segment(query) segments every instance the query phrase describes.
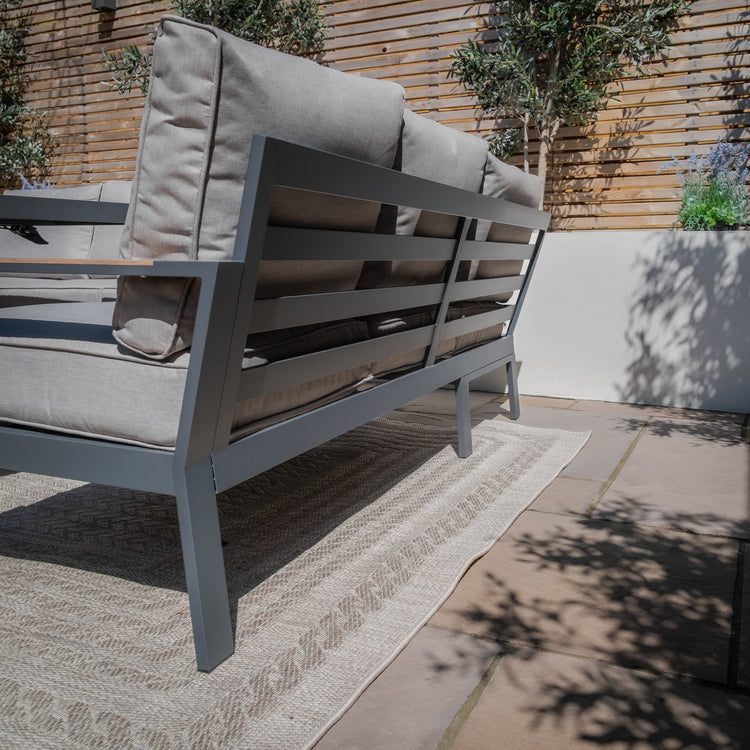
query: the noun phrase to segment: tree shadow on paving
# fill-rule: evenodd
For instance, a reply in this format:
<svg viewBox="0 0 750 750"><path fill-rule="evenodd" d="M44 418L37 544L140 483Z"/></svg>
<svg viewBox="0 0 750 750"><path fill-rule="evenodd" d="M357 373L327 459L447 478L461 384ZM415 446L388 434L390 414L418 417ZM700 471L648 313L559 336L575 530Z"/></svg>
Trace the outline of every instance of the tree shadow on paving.
<svg viewBox="0 0 750 750"><path fill-rule="evenodd" d="M497 639L578 652L622 666L649 668L724 682L726 675L737 545L729 540L700 539L695 535L651 529L630 524L595 521L525 533L508 538L514 569L527 572L519 586L498 571L485 572L495 596L466 615L472 619L485 622Z"/></svg>
<svg viewBox="0 0 750 750"><path fill-rule="evenodd" d="M451 611L465 621L457 629L488 636L511 649L515 658L530 660L518 689L530 692L523 705L528 711L529 732L539 723L566 725L579 739L601 747L737 748L750 746L732 740L714 745L716 726L742 727L743 742L750 741L750 727L745 720L749 708L748 693L729 685L733 603L738 547L736 542L621 523L566 519L508 534L488 557L477 563L467 575L474 577L471 602L461 599ZM575 676L534 667L534 660L553 656Z"/></svg>
<svg viewBox="0 0 750 750"><path fill-rule="evenodd" d="M607 748L668 748L672 750L707 750L711 748L726 750L746 750L750 741L750 728L746 720L750 698L720 689L685 683L663 677L616 669L592 661L575 665L573 669L547 670L543 674L532 665L538 655L526 654L524 669L533 670L533 677L522 682L521 689L525 694L521 713L530 733L536 730L559 732L563 736L572 736L586 745Z"/></svg>
<svg viewBox="0 0 750 750"><path fill-rule="evenodd" d="M628 481L613 487L614 497L606 497L594 516L634 522L656 520L658 525L742 539L750 539L750 447L746 435L747 425L743 415L699 413L693 418L673 417L667 413L650 421L634 455L626 466ZM662 456L666 473L659 486L675 495L682 487L686 494L683 513L669 513L661 502L658 487L652 486L652 504L639 503L637 493L641 492L638 457L647 458L648 453ZM625 418L622 426L637 428L640 420ZM706 508L716 509L711 513L704 512ZM651 478L655 469L651 461ZM629 489L629 482L637 484ZM661 440L672 441L662 445Z"/></svg>

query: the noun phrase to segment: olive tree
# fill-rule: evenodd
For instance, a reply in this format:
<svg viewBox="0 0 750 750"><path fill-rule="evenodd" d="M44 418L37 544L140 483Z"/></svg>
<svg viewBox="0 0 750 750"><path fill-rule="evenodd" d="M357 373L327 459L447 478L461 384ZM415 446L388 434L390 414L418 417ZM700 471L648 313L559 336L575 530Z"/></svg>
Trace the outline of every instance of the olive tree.
<svg viewBox="0 0 750 750"><path fill-rule="evenodd" d="M22 179L45 178L49 173L53 151L52 136L44 123L45 113L29 107L26 102L28 52L26 48L26 39L29 32L30 12L23 7L22 0L0 0L0 187L17 187Z"/></svg>
<svg viewBox="0 0 750 750"><path fill-rule="evenodd" d="M315 57L321 55L325 41L325 30L324 17L317 0L174 0L172 7L179 15L197 22L211 25L252 42L287 53L308 57ZM150 62L149 55L132 44L115 53L104 54L104 66L111 71L112 87L123 93L138 86L143 94L147 91Z"/></svg>
<svg viewBox="0 0 750 750"><path fill-rule="evenodd" d="M692 0L502 0L490 6L487 16L488 26L497 30L497 41L483 44L470 41L453 53L449 74L477 96L480 106L496 117L517 118L520 122L525 171L529 170L529 131L535 130L539 141L538 174L546 182L548 162L559 127L584 125L592 121L615 95L610 84L629 75L641 76L648 61L656 59L670 44L670 33ZM495 150L508 144L507 133L494 139Z"/></svg>

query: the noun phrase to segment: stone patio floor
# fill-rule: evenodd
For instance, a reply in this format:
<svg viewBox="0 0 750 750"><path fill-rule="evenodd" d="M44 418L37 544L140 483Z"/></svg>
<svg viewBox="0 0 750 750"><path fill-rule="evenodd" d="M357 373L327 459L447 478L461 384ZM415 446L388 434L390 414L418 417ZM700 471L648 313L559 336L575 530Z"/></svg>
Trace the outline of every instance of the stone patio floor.
<svg viewBox="0 0 750 750"><path fill-rule="evenodd" d="M522 400L521 424L593 432L582 452L518 519L488 554L472 565L453 593L427 625L317 744L314 750L559 750L568 748L742 750L750 748L750 530L750 447L747 415L527 397ZM503 401L497 394L473 393L474 420L507 418ZM453 394L443 391L404 407L453 419Z"/></svg>

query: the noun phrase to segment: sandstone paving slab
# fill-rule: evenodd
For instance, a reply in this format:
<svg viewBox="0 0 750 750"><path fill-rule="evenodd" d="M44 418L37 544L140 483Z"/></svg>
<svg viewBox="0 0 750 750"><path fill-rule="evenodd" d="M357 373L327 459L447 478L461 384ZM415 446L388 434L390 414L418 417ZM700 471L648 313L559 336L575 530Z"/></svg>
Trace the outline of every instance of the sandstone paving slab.
<svg viewBox="0 0 750 750"><path fill-rule="evenodd" d="M572 407L577 403L576 399L557 398L541 396L532 396L520 395L520 401L521 407L530 406L544 407L566 409Z"/></svg>
<svg viewBox="0 0 750 750"><path fill-rule="evenodd" d="M597 497L602 487L602 482L593 480L579 479L561 476L556 479L548 488L543 491L530 507L533 511L548 512L563 514L584 515Z"/></svg>
<svg viewBox="0 0 750 750"><path fill-rule="evenodd" d="M682 750L746 750L750 745L750 696L734 694L721 689L563 655L519 649L503 656L481 697L451 745L451 750L477 750L531 748L538 750L602 750L649 750L675 748Z"/></svg>
<svg viewBox="0 0 750 750"><path fill-rule="evenodd" d="M726 683L738 546L735 541L629 524L591 521L570 516L526 511L490 551L469 569L455 590L430 621L432 626L492 638L502 642L545 648L625 666L639 667Z"/></svg>
<svg viewBox="0 0 750 750"><path fill-rule="evenodd" d="M642 435L630 457L596 509L593 518L608 518L690 530L700 533L750 539L750 445L743 441L740 426L730 423L658 418L652 421Z"/></svg>
<svg viewBox="0 0 750 750"><path fill-rule="evenodd" d="M723 412L651 405L630 404L615 402L609 402L589 400L578 400L572 408L577 410L624 415L630 416L687 419L704 421L721 422L742 425L746 418L744 414L733 412Z"/></svg>
<svg viewBox="0 0 750 750"><path fill-rule="evenodd" d="M426 627L422 629L401 653L363 693L355 703L315 746L316 750L433 750L458 711L479 682L498 652L496 644L469 636Z"/></svg>
<svg viewBox="0 0 750 750"><path fill-rule="evenodd" d="M456 412L456 398L455 391L451 388L442 388L419 397L401 407L400 410L423 414L445 415L455 418ZM479 391L470 391L470 400L472 411L496 400L499 394Z"/></svg>
<svg viewBox="0 0 750 750"><path fill-rule="evenodd" d="M642 418L565 409L529 406L521 408L520 424L576 431L591 431L592 435L587 443L576 457L563 471L561 476L602 481L608 480L625 456L631 444L646 422L647 417Z"/></svg>

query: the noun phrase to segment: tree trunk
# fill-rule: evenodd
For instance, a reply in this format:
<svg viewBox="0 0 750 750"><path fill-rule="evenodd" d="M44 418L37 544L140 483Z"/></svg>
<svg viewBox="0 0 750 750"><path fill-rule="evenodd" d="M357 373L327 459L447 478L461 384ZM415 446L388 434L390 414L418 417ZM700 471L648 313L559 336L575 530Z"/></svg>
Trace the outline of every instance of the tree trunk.
<svg viewBox="0 0 750 750"><path fill-rule="evenodd" d="M523 117L523 165L525 173L529 173L529 127L530 115L526 112Z"/></svg>
<svg viewBox="0 0 750 750"><path fill-rule="evenodd" d="M539 126L539 134L540 138L539 151L537 174L540 178L542 182L542 196L540 202L539 208L543 210L544 204L544 197L546 189L548 162L553 150L554 140L560 125L560 121L556 120L551 125L547 124Z"/></svg>

